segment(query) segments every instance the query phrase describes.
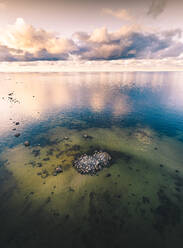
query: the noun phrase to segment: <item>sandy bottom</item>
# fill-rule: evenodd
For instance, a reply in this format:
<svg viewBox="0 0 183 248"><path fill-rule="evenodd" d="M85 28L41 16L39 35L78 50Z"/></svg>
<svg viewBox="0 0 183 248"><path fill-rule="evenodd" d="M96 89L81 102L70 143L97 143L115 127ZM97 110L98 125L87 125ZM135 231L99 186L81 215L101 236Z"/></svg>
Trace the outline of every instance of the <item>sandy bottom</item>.
<svg viewBox="0 0 183 248"><path fill-rule="evenodd" d="M125 128L119 128L114 126L110 128L91 128L83 130L69 129L62 127L53 128L47 133L32 137L35 146L25 147L21 144L6 150L0 156L1 161L0 174L0 217L1 221L0 230L0 243L2 248L57 247L136 247L181 247L183 240L183 169L182 165L183 157L183 144L176 139L160 135L147 127ZM75 156L85 153L89 154L96 150L107 151L112 157L111 167L103 170L95 176L81 175L71 166ZM54 169L60 165L63 169L63 173L53 176ZM83 138L83 133L93 137L87 139ZM68 140L63 138L68 136Z"/></svg>

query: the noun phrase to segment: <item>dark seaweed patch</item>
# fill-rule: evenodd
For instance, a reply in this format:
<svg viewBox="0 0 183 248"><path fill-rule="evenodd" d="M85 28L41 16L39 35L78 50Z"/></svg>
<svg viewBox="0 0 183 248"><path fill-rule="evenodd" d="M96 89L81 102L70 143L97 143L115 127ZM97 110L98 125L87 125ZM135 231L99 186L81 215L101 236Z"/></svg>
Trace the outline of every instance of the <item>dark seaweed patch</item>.
<svg viewBox="0 0 183 248"><path fill-rule="evenodd" d="M150 202L150 201L148 197L143 196L142 199L142 201L145 205L146 203L149 204Z"/></svg>
<svg viewBox="0 0 183 248"><path fill-rule="evenodd" d="M7 158L6 160L0 160L0 167L2 167L8 162Z"/></svg>
<svg viewBox="0 0 183 248"><path fill-rule="evenodd" d="M167 196L164 191L165 190L160 189L157 193L160 203L160 205L156 208L154 212L155 216L155 220L154 227L156 229L160 232L164 232L165 228L167 228L171 226L173 227L177 224L178 224L180 220L181 214L180 208L170 199Z"/></svg>
<svg viewBox="0 0 183 248"><path fill-rule="evenodd" d="M40 156L40 149L33 149L32 153L35 157Z"/></svg>
<svg viewBox="0 0 183 248"><path fill-rule="evenodd" d="M40 147L44 147L48 146L57 145L60 141L58 139L52 140L49 139L44 137L41 137L41 138L33 140L32 142L31 140L32 145L37 145L38 143Z"/></svg>
<svg viewBox="0 0 183 248"><path fill-rule="evenodd" d="M56 153L56 158L59 158L64 152L65 151L60 151L57 155Z"/></svg>
<svg viewBox="0 0 183 248"><path fill-rule="evenodd" d="M35 167L36 166L36 162L31 160L32 161L30 161L27 163L33 166L31 167Z"/></svg>
<svg viewBox="0 0 183 248"><path fill-rule="evenodd" d="M54 150L55 149L51 148L47 151L46 155L48 156L53 155Z"/></svg>
<svg viewBox="0 0 183 248"><path fill-rule="evenodd" d="M43 157L43 161L49 161L51 159L48 157L44 158Z"/></svg>

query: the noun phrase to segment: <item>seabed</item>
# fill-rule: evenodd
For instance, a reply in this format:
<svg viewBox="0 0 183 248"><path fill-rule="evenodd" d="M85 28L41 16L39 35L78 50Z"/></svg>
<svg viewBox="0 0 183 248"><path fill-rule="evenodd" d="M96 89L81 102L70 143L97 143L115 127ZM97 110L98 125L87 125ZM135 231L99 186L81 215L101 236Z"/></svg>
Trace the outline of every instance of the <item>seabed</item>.
<svg viewBox="0 0 183 248"><path fill-rule="evenodd" d="M126 247L176 247L182 243L183 222L182 218L183 196L183 171L181 165L183 160L182 143L176 139L164 135L160 135L150 128L145 126L127 127L122 128L114 126L110 128L91 128L73 129L60 126L54 128L50 128L48 132L32 136L29 147L25 147L23 143L6 149L1 155L0 180L0 202L0 216L2 225L0 226L1 240L2 247L15 248L28 247L52 247L56 245L62 247ZM106 151L112 158L111 166L102 170L93 176L80 174L73 166L74 159L83 154L90 154L96 150ZM64 172L53 175L54 169L60 166ZM84 138L85 133L92 139Z"/></svg>

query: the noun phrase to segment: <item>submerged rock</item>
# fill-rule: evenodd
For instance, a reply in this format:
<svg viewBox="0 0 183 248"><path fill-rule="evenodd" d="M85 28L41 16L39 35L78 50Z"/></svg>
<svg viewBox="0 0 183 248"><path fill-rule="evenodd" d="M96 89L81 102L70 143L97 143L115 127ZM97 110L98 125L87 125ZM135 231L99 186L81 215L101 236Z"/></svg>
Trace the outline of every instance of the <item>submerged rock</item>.
<svg viewBox="0 0 183 248"><path fill-rule="evenodd" d="M55 168L52 174L54 176L58 176L56 175L63 172L63 170L61 166L60 166L59 166Z"/></svg>
<svg viewBox="0 0 183 248"><path fill-rule="evenodd" d="M97 151L92 155L87 155L85 154L81 156L76 160L75 160L73 165L80 174L86 174L93 175L100 171L101 170L106 167L109 167L110 165L109 163L112 158L111 157L107 152L101 152L103 151L97 152Z"/></svg>
<svg viewBox="0 0 183 248"><path fill-rule="evenodd" d="M18 137L20 136L20 133L17 133L13 136Z"/></svg>
<svg viewBox="0 0 183 248"><path fill-rule="evenodd" d="M88 134L83 134L83 136L82 136L85 140L90 139L92 139L92 136L86 135Z"/></svg>
<svg viewBox="0 0 183 248"><path fill-rule="evenodd" d="M29 141L25 141L24 144L26 146L30 146L30 142Z"/></svg>
<svg viewBox="0 0 183 248"><path fill-rule="evenodd" d="M61 167L59 166L55 169L56 173L62 173L63 171Z"/></svg>

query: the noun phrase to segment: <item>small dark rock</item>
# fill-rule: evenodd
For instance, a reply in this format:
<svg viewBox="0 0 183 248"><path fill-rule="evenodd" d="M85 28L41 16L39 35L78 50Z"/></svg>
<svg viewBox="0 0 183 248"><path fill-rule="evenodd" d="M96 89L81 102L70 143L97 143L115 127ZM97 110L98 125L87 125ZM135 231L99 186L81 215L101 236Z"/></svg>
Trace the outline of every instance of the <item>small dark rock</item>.
<svg viewBox="0 0 183 248"><path fill-rule="evenodd" d="M19 125L20 123L19 122L15 122L15 125Z"/></svg>
<svg viewBox="0 0 183 248"><path fill-rule="evenodd" d="M24 144L26 146L30 146L30 142L29 141L25 141Z"/></svg>
<svg viewBox="0 0 183 248"><path fill-rule="evenodd" d="M62 173L63 171L61 167L59 166L55 169L56 173Z"/></svg>
<svg viewBox="0 0 183 248"><path fill-rule="evenodd" d="M42 167L42 163L38 162L37 165L37 167Z"/></svg>
<svg viewBox="0 0 183 248"><path fill-rule="evenodd" d="M105 175L107 176L105 177L111 177L111 174L109 173Z"/></svg>
<svg viewBox="0 0 183 248"><path fill-rule="evenodd" d="M18 137L20 136L20 133L17 133L13 136Z"/></svg>
<svg viewBox="0 0 183 248"><path fill-rule="evenodd" d="M44 161L49 161L50 159L51 158L47 157L42 160Z"/></svg>
<svg viewBox="0 0 183 248"><path fill-rule="evenodd" d="M83 134L83 138L86 139L92 139L92 136L86 135L88 134Z"/></svg>

